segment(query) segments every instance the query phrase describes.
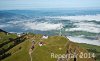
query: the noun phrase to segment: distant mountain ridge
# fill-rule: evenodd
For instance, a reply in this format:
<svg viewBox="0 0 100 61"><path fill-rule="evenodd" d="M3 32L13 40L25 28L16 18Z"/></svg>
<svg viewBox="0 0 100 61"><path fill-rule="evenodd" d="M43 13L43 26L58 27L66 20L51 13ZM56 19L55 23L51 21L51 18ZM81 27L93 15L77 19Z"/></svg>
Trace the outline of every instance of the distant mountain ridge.
<svg viewBox="0 0 100 61"><path fill-rule="evenodd" d="M1 29L0 29L0 32L9 33L5 31Z"/></svg>
<svg viewBox="0 0 100 61"><path fill-rule="evenodd" d="M0 11L0 18L11 18L16 17L24 19L27 19L28 17L24 15L20 14L20 12L16 13L16 12L7 11L3 10L5 11Z"/></svg>

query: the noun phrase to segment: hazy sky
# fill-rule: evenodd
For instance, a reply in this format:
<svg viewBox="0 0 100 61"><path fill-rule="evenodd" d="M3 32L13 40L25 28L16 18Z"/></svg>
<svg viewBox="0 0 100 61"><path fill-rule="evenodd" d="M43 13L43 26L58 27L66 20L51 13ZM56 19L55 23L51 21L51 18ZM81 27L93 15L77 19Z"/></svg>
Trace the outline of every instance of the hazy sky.
<svg viewBox="0 0 100 61"><path fill-rule="evenodd" d="M41 8L72 8L85 7L100 7L100 0L0 0L0 9L28 9Z"/></svg>

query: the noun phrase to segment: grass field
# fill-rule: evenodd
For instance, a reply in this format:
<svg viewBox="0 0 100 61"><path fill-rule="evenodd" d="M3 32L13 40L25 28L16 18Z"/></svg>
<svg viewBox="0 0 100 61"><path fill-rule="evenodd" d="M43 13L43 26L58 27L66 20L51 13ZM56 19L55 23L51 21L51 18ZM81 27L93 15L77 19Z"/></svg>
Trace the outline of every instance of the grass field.
<svg viewBox="0 0 100 61"><path fill-rule="evenodd" d="M58 61L56 60L60 61L64 61L67 59L62 60L58 60L58 58L51 58L51 53L60 54L66 54L66 51L70 51L67 53L72 53L70 52L74 53L75 48L77 51L75 52L79 53L79 51L88 53L88 52L97 54L96 55L96 61L100 61L100 55L98 55L100 52L100 46L90 45L86 44L82 44L78 43L70 42L70 40L62 36L50 36L46 39L43 39L42 37L43 35L38 34L34 34L30 33L28 34L23 37L22 36L22 40L24 38L26 39L22 42L21 42L13 47L4 53L6 54L10 54L11 55L1 60L2 61L31 61L29 53L29 51L31 48L33 44L33 40L35 42L34 46L34 50L33 48L31 55L32 57L32 61ZM8 41L9 38L14 38L18 37L14 34L12 34L6 35L2 33L1 32L0 37L4 37L4 40L3 38L1 42L0 40L0 44L1 44ZM87 59L89 58L83 59L77 58L77 61L95 61L94 58L91 58ZM13 42L9 42L11 43L8 43L0 48L2 51L2 48L6 48L5 49L9 47L9 45L13 44ZM45 43L41 46L39 46L40 41L41 42ZM68 61L73 61L73 59L69 59ZM71 48L71 52L70 50Z"/></svg>

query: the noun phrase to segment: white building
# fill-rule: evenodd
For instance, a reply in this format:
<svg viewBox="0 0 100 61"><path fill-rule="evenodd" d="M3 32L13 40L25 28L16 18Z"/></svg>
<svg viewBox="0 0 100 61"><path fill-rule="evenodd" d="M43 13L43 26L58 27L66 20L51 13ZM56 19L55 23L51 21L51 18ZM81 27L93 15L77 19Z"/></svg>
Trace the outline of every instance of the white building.
<svg viewBox="0 0 100 61"><path fill-rule="evenodd" d="M45 39L48 39L48 36L44 36L41 38Z"/></svg>
<svg viewBox="0 0 100 61"><path fill-rule="evenodd" d="M21 33L17 33L17 36L20 37L21 37Z"/></svg>

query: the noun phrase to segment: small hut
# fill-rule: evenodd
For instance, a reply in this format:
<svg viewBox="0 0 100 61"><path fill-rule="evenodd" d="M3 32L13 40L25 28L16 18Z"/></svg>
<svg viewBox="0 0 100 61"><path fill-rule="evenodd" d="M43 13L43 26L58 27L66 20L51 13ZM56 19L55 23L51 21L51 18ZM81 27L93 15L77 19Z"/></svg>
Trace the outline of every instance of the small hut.
<svg viewBox="0 0 100 61"><path fill-rule="evenodd" d="M44 43L44 42L39 42L39 46L47 45Z"/></svg>
<svg viewBox="0 0 100 61"><path fill-rule="evenodd" d="M45 35L41 38L45 39L48 39L48 36Z"/></svg>

